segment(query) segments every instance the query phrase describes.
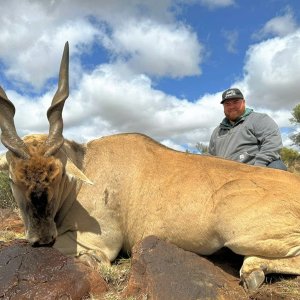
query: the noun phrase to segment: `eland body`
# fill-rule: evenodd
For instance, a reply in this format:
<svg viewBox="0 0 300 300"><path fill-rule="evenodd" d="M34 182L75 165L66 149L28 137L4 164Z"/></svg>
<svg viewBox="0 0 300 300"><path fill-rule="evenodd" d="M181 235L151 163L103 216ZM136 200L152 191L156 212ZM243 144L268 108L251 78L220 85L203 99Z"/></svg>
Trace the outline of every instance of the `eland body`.
<svg viewBox="0 0 300 300"><path fill-rule="evenodd" d="M64 103L68 96L68 44L66 44L60 70L59 86L47 114L50 126L48 135L30 135L22 139L17 135L13 119L15 108L4 92L0 88L0 124L2 132L1 139L8 151L1 161L1 170L8 170L13 194L19 206L25 226L27 238L33 246L52 245L67 255L83 257L87 256L103 262L113 261L121 249L129 252L137 242L149 235L155 235L184 249L201 255L209 255L226 246L236 253L246 257L240 272L245 288L253 290L261 285L267 273L277 273L300 274L300 178L296 175L283 171L247 165L214 157L183 153L172 150L141 134L120 134L93 140L83 145L63 139L63 127L62 112Z"/></svg>

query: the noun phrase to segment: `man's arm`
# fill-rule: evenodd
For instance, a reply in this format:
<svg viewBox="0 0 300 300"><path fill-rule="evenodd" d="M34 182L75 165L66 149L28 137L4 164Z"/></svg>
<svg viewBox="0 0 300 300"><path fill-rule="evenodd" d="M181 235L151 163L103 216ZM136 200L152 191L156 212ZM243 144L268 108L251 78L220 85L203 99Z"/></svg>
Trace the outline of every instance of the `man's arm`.
<svg viewBox="0 0 300 300"><path fill-rule="evenodd" d="M254 165L265 166L271 162L280 158L280 154L279 153L282 147L283 147L282 142L280 131L278 126L272 118L265 114L254 124L255 135L258 140L260 144L260 149L259 153L257 153Z"/></svg>

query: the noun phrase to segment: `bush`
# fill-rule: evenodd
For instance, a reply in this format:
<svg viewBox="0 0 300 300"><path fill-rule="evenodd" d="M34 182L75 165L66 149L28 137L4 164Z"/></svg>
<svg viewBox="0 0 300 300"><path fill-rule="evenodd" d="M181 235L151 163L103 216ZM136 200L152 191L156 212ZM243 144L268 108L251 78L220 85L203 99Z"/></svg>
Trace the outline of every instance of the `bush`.
<svg viewBox="0 0 300 300"><path fill-rule="evenodd" d="M9 179L8 174L4 172L0 172L0 208L10 208L14 209L17 208L17 205L12 194L9 183Z"/></svg>
<svg viewBox="0 0 300 300"><path fill-rule="evenodd" d="M284 162L288 167L292 167L295 164L300 161L300 156L299 152L293 149L285 147L283 147L280 153L281 157Z"/></svg>

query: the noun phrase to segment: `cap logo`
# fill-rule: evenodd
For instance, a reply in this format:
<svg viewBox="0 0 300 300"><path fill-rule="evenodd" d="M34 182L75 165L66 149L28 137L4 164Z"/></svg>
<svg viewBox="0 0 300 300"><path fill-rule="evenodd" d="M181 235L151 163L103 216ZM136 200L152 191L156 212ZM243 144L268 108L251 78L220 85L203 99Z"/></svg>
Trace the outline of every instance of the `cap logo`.
<svg viewBox="0 0 300 300"><path fill-rule="evenodd" d="M235 90L230 90L226 92L225 98L228 97L232 96L237 95Z"/></svg>

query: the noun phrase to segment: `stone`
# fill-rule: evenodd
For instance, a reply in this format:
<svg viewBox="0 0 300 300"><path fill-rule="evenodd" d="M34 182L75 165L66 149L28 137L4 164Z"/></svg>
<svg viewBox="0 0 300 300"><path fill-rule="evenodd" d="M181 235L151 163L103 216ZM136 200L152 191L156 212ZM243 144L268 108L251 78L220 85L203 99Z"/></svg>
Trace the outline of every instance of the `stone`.
<svg viewBox="0 0 300 300"><path fill-rule="evenodd" d="M98 295L104 294L108 289L107 285L99 273L78 261L72 258L65 256L54 248L44 247L37 248L31 247L25 240L18 240L8 243L0 242L0 299L7 299L82 299L89 296L89 294Z"/></svg>
<svg viewBox="0 0 300 300"><path fill-rule="evenodd" d="M213 299L224 300L233 299L237 300L242 299L249 299L245 291L239 284L239 278L229 273L224 272L222 269L206 259L195 254L181 249L154 236L149 236L136 245L133 249L132 256L132 268L129 280L128 285L123 294L123 298L131 296L140 299L151 299L160 300L164 299L181 300L183 299L188 300Z"/></svg>

